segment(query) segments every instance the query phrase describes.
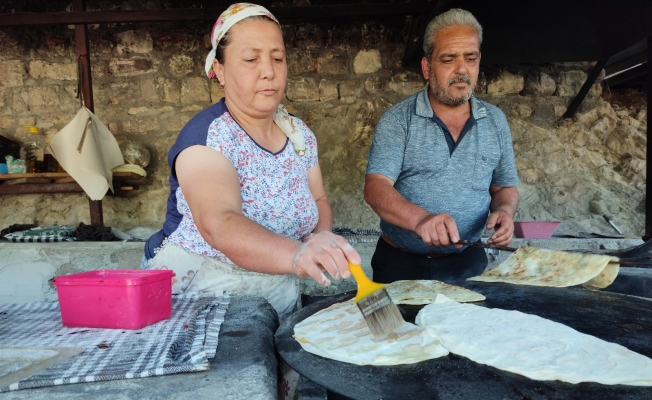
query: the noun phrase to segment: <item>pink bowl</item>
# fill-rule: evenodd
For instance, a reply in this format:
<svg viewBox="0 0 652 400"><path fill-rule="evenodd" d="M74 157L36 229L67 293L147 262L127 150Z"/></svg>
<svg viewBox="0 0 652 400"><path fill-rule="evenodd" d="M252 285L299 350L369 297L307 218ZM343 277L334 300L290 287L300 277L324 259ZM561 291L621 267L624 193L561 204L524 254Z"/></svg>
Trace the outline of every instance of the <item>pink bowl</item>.
<svg viewBox="0 0 652 400"><path fill-rule="evenodd" d="M550 238L553 234L561 222L559 221L514 221L514 236L518 238Z"/></svg>

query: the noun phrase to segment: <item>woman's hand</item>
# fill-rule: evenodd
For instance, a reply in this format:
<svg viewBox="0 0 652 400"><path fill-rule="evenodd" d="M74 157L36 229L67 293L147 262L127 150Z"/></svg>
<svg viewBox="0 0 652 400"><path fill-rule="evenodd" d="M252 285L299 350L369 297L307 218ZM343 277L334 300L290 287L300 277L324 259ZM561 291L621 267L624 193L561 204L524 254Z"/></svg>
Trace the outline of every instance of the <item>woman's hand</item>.
<svg viewBox="0 0 652 400"><path fill-rule="evenodd" d="M347 278L351 276L347 263L360 264L361 260L359 255L346 239L327 231L307 235L295 254L293 266L293 272L298 276L302 278L309 276L321 285L328 286L332 283L325 273L326 272L335 279Z"/></svg>

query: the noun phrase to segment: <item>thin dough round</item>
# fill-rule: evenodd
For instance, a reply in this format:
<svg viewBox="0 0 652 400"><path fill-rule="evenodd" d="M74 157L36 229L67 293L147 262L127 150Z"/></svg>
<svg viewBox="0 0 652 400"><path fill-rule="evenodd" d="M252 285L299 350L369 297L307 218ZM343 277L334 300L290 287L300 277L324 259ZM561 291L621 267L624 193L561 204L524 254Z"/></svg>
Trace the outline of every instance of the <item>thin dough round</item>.
<svg viewBox="0 0 652 400"><path fill-rule="evenodd" d="M378 339L372 335L357 306L353 300L335 304L318 312L295 325L293 337L299 342L305 351L327 358L359 365L389 365L410 364L447 355L448 351L443 347L438 339L430 335L425 329L406 322L399 328L386 337Z"/></svg>
<svg viewBox="0 0 652 400"><path fill-rule="evenodd" d="M423 308L417 316L416 323L438 337L450 352L466 357L476 362L522 375L534 380L558 380L571 383L592 382L611 385L620 384L643 386L652 386L652 360L620 345L608 342L579 332L567 326L533 315L520 312L486 308L469 304L460 304L440 295L433 303Z"/></svg>

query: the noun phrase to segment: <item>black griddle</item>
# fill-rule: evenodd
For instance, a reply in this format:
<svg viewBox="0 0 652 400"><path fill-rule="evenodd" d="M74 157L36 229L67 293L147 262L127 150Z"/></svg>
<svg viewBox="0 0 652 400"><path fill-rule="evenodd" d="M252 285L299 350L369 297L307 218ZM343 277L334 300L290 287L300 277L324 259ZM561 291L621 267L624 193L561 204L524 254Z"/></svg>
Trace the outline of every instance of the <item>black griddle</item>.
<svg viewBox="0 0 652 400"><path fill-rule="evenodd" d="M652 387L643 387L589 383L571 384L558 381L537 381L515 374L473 362L467 358L451 354L445 357L413 364L387 367L383 366L359 366L325 358L306 352L292 337L294 325L320 310L352 297L354 293L346 293L314 303L294 314L279 327L275 337L277 349L282 358L300 374L332 392L355 399L587 399L652 399ZM464 282L457 284L486 295L486 301L473 303L485 307L515 310L540 316L566 325L586 334L619 344L652 359L652 301L644 298L580 288L547 288L494 283ZM402 307L406 312L406 320L413 320L420 306Z"/></svg>

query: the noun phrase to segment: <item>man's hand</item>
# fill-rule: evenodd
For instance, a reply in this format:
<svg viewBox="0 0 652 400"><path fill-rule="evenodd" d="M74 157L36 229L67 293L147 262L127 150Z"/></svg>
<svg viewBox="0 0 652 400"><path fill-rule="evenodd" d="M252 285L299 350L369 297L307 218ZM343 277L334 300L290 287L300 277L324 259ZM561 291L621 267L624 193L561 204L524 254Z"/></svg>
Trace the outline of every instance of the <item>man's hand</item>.
<svg viewBox="0 0 652 400"><path fill-rule="evenodd" d="M349 261L354 264L361 264L361 259L359 255L346 239L327 231L317 233L311 234L304 238L304 242L298 249L294 257L293 270L296 275L302 278L309 276L321 285L328 286L332 283L324 273L327 272L335 279L347 278L351 276L348 265Z"/></svg>
<svg viewBox="0 0 652 400"><path fill-rule="evenodd" d="M509 245L512 239L514 224L511 215L503 210L498 209L491 213L488 219L486 226L487 229L496 229L488 241L488 243L494 244L500 246L505 246Z"/></svg>
<svg viewBox="0 0 652 400"><path fill-rule="evenodd" d="M428 214L417 223L415 230L416 234L421 238L426 245L433 246L447 246L452 243L456 243L459 239L459 233L454 219L450 215L443 213L438 214Z"/></svg>

